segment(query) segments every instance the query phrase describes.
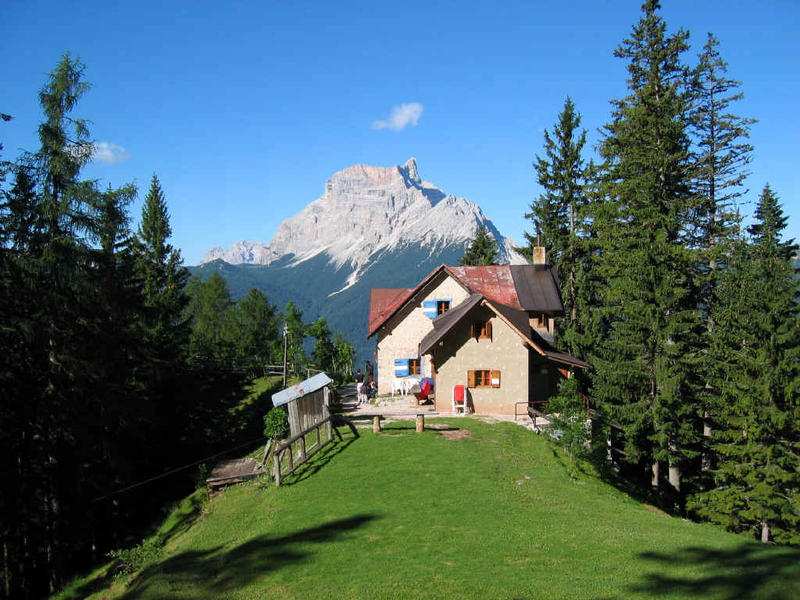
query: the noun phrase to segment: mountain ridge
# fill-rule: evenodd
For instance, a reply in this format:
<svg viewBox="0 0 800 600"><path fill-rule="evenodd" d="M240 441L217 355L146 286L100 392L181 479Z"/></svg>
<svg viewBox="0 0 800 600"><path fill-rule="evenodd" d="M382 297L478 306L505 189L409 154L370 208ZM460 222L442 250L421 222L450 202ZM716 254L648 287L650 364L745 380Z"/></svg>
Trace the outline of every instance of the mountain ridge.
<svg viewBox="0 0 800 600"><path fill-rule="evenodd" d="M189 269L202 280L217 272L226 279L233 298L243 297L252 287L261 290L273 304L281 308L290 300L302 310L307 323L324 316L333 329L341 332L354 344L360 362L372 357L375 341L367 339L370 287L414 287L423 277L442 264L456 264L480 225L484 225L499 243L500 262L526 263L514 249L513 241L501 234L476 203L445 192L433 184L421 179L415 158L401 165L390 167L378 167L362 164L352 165L333 174L326 183L324 193L298 213L282 222L270 242L240 241L227 248L211 249L201 264Z"/></svg>
<svg viewBox="0 0 800 600"><path fill-rule="evenodd" d="M486 227L498 243L500 262L525 262L514 250L513 240L502 235L478 205L464 197L448 194L434 184L421 178L416 160L412 157L402 165L383 167L360 164L351 165L334 173L326 182L323 194L293 216L284 220L269 243L246 240L236 242L228 248L214 247L207 252L200 265L220 259L230 264L258 264L268 266L280 259L291 256L291 264L296 265L322 254L326 255L334 268L347 267L350 271L342 290L355 284L373 261L385 251L395 251L406 246L417 246L428 249L432 255L445 248L467 245L481 225Z"/></svg>

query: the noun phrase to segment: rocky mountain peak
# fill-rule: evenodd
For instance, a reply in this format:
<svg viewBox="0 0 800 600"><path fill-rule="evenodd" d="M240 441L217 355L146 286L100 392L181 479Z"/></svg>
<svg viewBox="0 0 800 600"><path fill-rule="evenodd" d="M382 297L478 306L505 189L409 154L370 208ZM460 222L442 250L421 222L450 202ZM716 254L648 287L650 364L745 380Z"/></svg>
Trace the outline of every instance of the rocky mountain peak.
<svg viewBox="0 0 800 600"><path fill-rule="evenodd" d="M233 264L268 264L289 254L295 264L325 252L336 269L347 266L351 271L347 285L355 283L372 258L387 250L395 250L406 245L414 245L426 248L432 253L439 249L456 245L465 245L474 235L479 225L485 225L498 241L503 261L517 258L509 250L511 246L484 215L476 204L464 198L447 194L434 185L421 179L416 161L413 157L400 167L380 167L360 164L350 166L333 174L326 183L324 193L296 215L282 222L271 242L264 244L256 242L238 242L228 249L214 248L208 252L203 262L220 259Z"/></svg>
<svg viewBox="0 0 800 600"><path fill-rule="evenodd" d="M419 186L422 182L418 174L417 165L415 157L410 157L403 166L398 168L405 176L409 180L415 184Z"/></svg>

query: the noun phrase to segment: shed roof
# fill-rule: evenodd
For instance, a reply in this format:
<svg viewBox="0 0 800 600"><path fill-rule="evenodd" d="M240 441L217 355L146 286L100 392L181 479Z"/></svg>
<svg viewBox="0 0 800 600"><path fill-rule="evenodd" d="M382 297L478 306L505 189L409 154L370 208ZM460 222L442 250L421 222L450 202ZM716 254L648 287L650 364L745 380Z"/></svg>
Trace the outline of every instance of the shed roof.
<svg viewBox="0 0 800 600"><path fill-rule="evenodd" d="M299 383L284 389L272 395L272 400L273 406L280 406L323 388L333 382L331 378L325 373L321 372Z"/></svg>
<svg viewBox="0 0 800 600"><path fill-rule="evenodd" d="M554 315L563 314L563 305L560 298L558 280L554 269L549 265L524 265L452 266L442 265L429 274L414 288L376 288L371 291L368 331L368 336L372 335L421 290L439 274L444 272L451 276L471 294L476 293L491 301L517 310L542 312Z"/></svg>

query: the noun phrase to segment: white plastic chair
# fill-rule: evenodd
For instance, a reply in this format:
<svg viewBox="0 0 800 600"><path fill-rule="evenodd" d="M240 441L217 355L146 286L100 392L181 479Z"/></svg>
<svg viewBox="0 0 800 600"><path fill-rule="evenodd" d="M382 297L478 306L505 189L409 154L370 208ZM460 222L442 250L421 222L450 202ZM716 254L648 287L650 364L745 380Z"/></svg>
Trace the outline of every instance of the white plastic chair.
<svg viewBox="0 0 800 600"><path fill-rule="evenodd" d="M406 383L404 379L399 378L395 378L392 382L392 394L393 398L396 392L400 392L402 395L406 395Z"/></svg>

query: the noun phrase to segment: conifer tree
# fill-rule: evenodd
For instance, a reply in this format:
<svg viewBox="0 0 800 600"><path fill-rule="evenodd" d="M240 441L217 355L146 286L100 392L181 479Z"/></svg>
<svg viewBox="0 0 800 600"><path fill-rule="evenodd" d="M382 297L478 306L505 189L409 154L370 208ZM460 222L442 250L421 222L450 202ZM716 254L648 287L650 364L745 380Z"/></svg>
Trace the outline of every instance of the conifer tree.
<svg viewBox="0 0 800 600"><path fill-rule="evenodd" d="M230 343L234 351L236 364L246 368L254 375L277 358L278 322L274 307L268 301L265 295L257 289L252 289L231 308L229 318L229 329Z"/></svg>
<svg viewBox="0 0 800 600"><path fill-rule="evenodd" d="M77 179L81 169L90 160L93 150L87 123L84 119L72 117L71 113L89 86L83 77L84 64L66 54L58 64L38 96L46 117L39 128L40 149L33 158L42 177L37 229L40 233L36 250L40 252L49 275L65 285L74 280L69 271L71 266L77 266L80 261L79 254L85 254L86 248L81 237L90 227L89 205L95 191L93 182L82 182Z"/></svg>
<svg viewBox="0 0 800 600"><path fill-rule="evenodd" d="M800 291L791 256L797 249L792 240L782 241L781 234L786 224L780 205L768 185L761 194L751 232L752 244L739 240L728 244L729 267L720 273L712 309L715 326L710 334L710 380L715 393L711 404L713 463L712 474L714 483L711 489L692 498L691 507L700 515L736 531L751 531L765 542L772 540L791 543L800 542L800 362Z"/></svg>
<svg viewBox="0 0 800 600"><path fill-rule="evenodd" d="M592 392L607 416L623 426L626 450L629 461L652 468L652 485L660 485L660 464L669 464L669 480L673 493L680 491L682 466L696 455L698 410L690 386L692 338L697 318L690 275L691 257L682 243L692 206L686 114L685 69L680 58L687 48L687 32L668 33L656 0L648 0L642 5L643 16L614 54L628 62L628 96L614 102L615 109L600 150L604 160L603 189L607 199L596 212L595 221L600 249L599 274L603 281L601 294L607 330L592 362L596 370Z"/></svg>
<svg viewBox="0 0 800 600"><path fill-rule="evenodd" d="M755 121L735 114L732 109L743 97L739 82L727 76L728 65L719 52L719 42L710 32L699 56L698 63L691 73L689 85L690 106L689 119L694 141L692 154L693 184L696 199L689 243L696 251L695 282L704 338L711 334L713 327L712 314L718 275L725 269L727 242L738 230L738 200L747 191L744 187L753 148L748 142L749 128ZM707 417L709 400L715 393L706 377L697 382L704 407L704 436L710 436L710 421ZM703 339L699 365L700 372L710 371L714 365L703 364L712 358L706 350L709 344L708 339ZM704 455L704 468L708 466L710 455Z"/></svg>
<svg viewBox="0 0 800 600"><path fill-rule="evenodd" d="M192 278L187 287L188 302L187 312L192 321L192 326L189 341L190 357L195 361L209 361L216 366L224 368L229 367L232 361L232 350L230 346L228 311L232 303L228 288L224 278L216 271L205 282Z"/></svg>
<svg viewBox="0 0 800 600"><path fill-rule="evenodd" d="M64 490L70 487L64 480L79 462L80 444L77 429L85 414L80 398L92 393L92 352L84 323L93 323L96 318L74 299L91 295L87 273L89 254L88 238L92 236L92 206L97 192L94 182L80 180L80 171L90 158L92 146L86 121L71 114L89 87L83 76L84 68L81 62L65 54L38 95L45 118L39 127L40 149L32 156L23 160L33 164L39 176L34 231L22 264L29 279L26 284L36 305L29 315L37 337L31 344L34 372L41 388L34 393L39 401L28 415L30 430L21 432L24 437L34 430L46 444L30 444L21 460L37 466L30 474L41 482L19 482L27 486L36 505L33 511L36 521L27 523L36 533L31 541L38 549L30 548L25 551L40 555L32 561L42 561L49 591L54 592L64 574L70 539L63 516L70 507Z"/></svg>
<svg viewBox="0 0 800 600"><path fill-rule="evenodd" d="M471 242L460 260L459 264L466 266L486 266L496 264L499 254L497 242L484 225L479 225L475 238Z"/></svg>
<svg viewBox="0 0 800 600"><path fill-rule="evenodd" d="M766 261L765 266L779 268L781 273L785 268L781 261L791 261L798 251L798 247L794 239L782 240L782 233L787 225L787 219L777 197L768 183L762 191L754 213L754 223L748 228L758 257Z"/></svg>
<svg viewBox="0 0 800 600"><path fill-rule="evenodd" d="M533 222L536 233L525 232L524 237L528 243L522 252L531 258L531 247L542 244L547 250L551 263L565 273L564 265L574 263L576 241L581 229L581 210L587 201L583 190L586 173L582 153L586 140L586 132L580 129L581 118L571 98L567 97L552 134L546 129L544 133L544 156L537 156L534 164L538 182L544 191L530 206L530 211L524 217Z"/></svg>
<svg viewBox="0 0 800 600"><path fill-rule="evenodd" d="M352 376L355 359L355 351L352 344L345 339L338 331L334 336L333 345L334 343L334 372L339 376L342 381L347 381Z"/></svg>
<svg viewBox="0 0 800 600"><path fill-rule="evenodd" d="M4 335L3 346L16 349L0 365L3 382L3 455L11 459L2 468L11 467L17 492L3 507L0 528L9 532L6 549L14 559L4 564L4 578L9 574L12 595L44 595L55 590L76 555L85 555L104 532L83 518L81 535L77 534L79 506L85 506L86 495L111 481L107 469L95 469L113 440L108 432L113 429L112 405L118 401L104 394L112 387L119 389L120 375L112 375L102 345L123 337L117 326L130 323L126 313L136 314L135 306L124 312L117 302L123 295L109 292L129 288L123 274L104 259L118 251L119 236L108 232L123 230L122 206L130 190L99 192L94 181L80 180L80 171L89 159L93 148L86 123L72 114L87 87L81 63L66 55L60 60L39 95L44 118L39 130L40 150L23 156L17 164L17 185L3 224L3 240L16 246L12 254L3 253L3 289L14 289L15 303L4 305L17 333Z"/></svg>
<svg viewBox="0 0 800 600"><path fill-rule="evenodd" d="M168 208L158 177L154 174L143 206L141 222L138 231L136 248L138 273L143 282L143 292L147 313L146 319L149 336L155 355L167 362L174 359L182 350L186 335L186 325L181 319L187 300L183 291L188 277L188 271L183 267L180 252L169 244L171 233Z"/></svg>
<svg viewBox="0 0 800 600"><path fill-rule="evenodd" d="M728 65L719 52L719 40L709 32L697 65L690 74L689 92L690 104L689 120L694 140L692 155L693 183L698 202L693 216L694 244L706 251L707 270L712 270L719 258L713 250L721 241L725 241L736 228L738 199L747 191L744 187L753 149L748 140L750 127L756 120L739 116L732 112L735 104L742 100L741 83L727 76Z"/></svg>
<svg viewBox="0 0 800 600"><path fill-rule="evenodd" d="M22 252L27 249L34 231L36 220L37 196L34 188L35 182L28 167L22 165L14 167L14 183L9 191L0 191L4 200L0 204L0 244L7 246L18 252Z"/></svg>
<svg viewBox="0 0 800 600"><path fill-rule="evenodd" d="M321 317L309 326L308 333L315 340L312 357L314 365L317 369L333 374L334 370L335 354L335 348L331 338L331 333L326 320Z"/></svg>
<svg viewBox="0 0 800 600"><path fill-rule="evenodd" d="M590 288L590 245L587 215L588 198L586 192L589 167L585 165L582 155L586 140L586 132L580 129L581 117L571 99L567 96L552 135L546 129L544 135L544 156L537 156L535 164L538 182L544 191L531 205L525 218L533 222L535 233L524 233L528 245L520 250L531 259L533 246L542 244L546 249L549 262L556 267L561 282L561 293L565 314L558 327L559 345L577 356L585 355Z"/></svg>
<svg viewBox="0 0 800 600"><path fill-rule="evenodd" d="M136 188L130 184L117 189L109 189L98 194L93 207L94 233L97 243L91 250L90 290L81 300L88 315L83 319L85 331L84 343L92 369L92 392L80 406L74 425L80 431L95 431L93 435L81 435L78 455L82 464L90 467L97 480L122 484L125 475L143 461L140 445L152 442L153 423L148 420L156 400L147 390L152 383L142 367L147 364L149 350L142 326L144 307L140 282L136 276L133 250L133 236L129 228L128 206L136 195ZM109 508L111 518L124 518L120 507L112 504Z"/></svg>

